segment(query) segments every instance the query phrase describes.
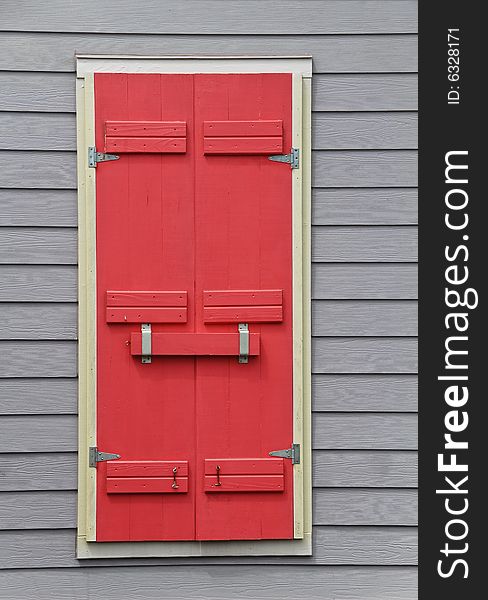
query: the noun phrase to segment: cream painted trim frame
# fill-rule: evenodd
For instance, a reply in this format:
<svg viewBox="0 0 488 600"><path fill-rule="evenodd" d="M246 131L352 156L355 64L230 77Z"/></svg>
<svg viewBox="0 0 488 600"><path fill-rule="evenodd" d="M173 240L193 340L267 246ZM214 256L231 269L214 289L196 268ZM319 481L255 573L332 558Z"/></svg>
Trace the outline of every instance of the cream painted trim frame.
<svg viewBox="0 0 488 600"><path fill-rule="evenodd" d="M117 56L78 55L77 60L77 137L79 252L79 441L77 558L254 556L275 555L312 555L311 390L311 128L311 91L312 57L217 57L210 56L190 57ZM293 146L300 148L300 168L293 171L292 195L293 209L293 342L294 350L293 377L294 442L301 444L301 463L294 466L294 504L295 540L226 541L95 542L96 506L96 469L88 467L88 448L96 444L96 170L87 166L87 148L94 145L94 72L157 73L246 73L287 72L293 74L292 125Z"/></svg>

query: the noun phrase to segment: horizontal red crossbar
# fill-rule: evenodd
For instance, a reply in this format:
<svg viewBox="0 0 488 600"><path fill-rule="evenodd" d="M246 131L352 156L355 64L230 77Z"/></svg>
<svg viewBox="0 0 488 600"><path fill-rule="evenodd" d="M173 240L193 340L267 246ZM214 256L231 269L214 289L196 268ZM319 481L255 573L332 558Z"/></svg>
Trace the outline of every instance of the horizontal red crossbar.
<svg viewBox="0 0 488 600"><path fill-rule="evenodd" d="M170 307L187 306L187 291L106 291L106 303L107 307L119 307L123 306L146 307L152 306L157 307Z"/></svg>
<svg viewBox="0 0 488 600"><path fill-rule="evenodd" d="M179 356L183 355L194 356L239 356L239 333L153 333L151 337L151 355L160 356ZM249 356L255 356L260 354L260 333L249 333ZM142 356L141 333L131 333L131 355Z"/></svg>
<svg viewBox="0 0 488 600"><path fill-rule="evenodd" d="M280 288L275 290L205 290L203 293L204 306L231 306L258 305L262 306L271 305L281 305L283 301L283 292Z"/></svg>
<svg viewBox="0 0 488 600"><path fill-rule="evenodd" d="M281 120L252 120L248 121L204 121L204 137L221 137L272 136L282 136L283 126Z"/></svg>
<svg viewBox="0 0 488 600"><path fill-rule="evenodd" d="M211 137L206 137L204 140L204 154L258 154L281 153L283 149L282 137L252 137L227 137L223 138Z"/></svg>
<svg viewBox="0 0 488 600"><path fill-rule="evenodd" d="M106 136L119 137L186 137L186 121L107 121L105 125L105 132Z"/></svg>
<svg viewBox="0 0 488 600"><path fill-rule="evenodd" d="M284 470L283 458L236 458L227 459L205 459L205 475L215 475L217 466L220 466L220 475L259 475L266 474L270 475L283 474Z"/></svg>
<svg viewBox="0 0 488 600"><path fill-rule="evenodd" d="M158 307L132 307L128 308L124 307L108 307L106 310L106 321L109 323L183 323L187 322L187 307L166 307L162 308Z"/></svg>
<svg viewBox="0 0 488 600"><path fill-rule="evenodd" d="M177 476L188 476L188 461L125 461L117 460L117 461L107 461L107 477L172 477L175 466L177 470Z"/></svg>
<svg viewBox="0 0 488 600"><path fill-rule="evenodd" d="M283 311L281 306L258 306L254 307L244 306L234 306L230 307L214 307L204 308L203 314L204 322L209 323L252 322L256 323L261 322L281 322L283 319Z"/></svg>
<svg viewBox="0 0 488 600"><path fill-rule="evenodd" d="M204 491L216 493L221 492L282 492L284 489L284 475L258 475L254 476L240 475L234 475L220 476L218 481L215 476L206 475L204 479ZM220 483L220 485L215 484Z"/></svg>
<svg viewBox="0 0 488 600"><path fill-rule="evenodd" d="M105 142L105 148L106 152L149 153L186 153L186 138L182 138L144 137L140 138L136 137L106 137Z"/></svg>
<svg viewBox="0 0 488 600"><path fill-rule="evenodd" d="M108 494L115 493L186 493L188 490L188 477L177 478L176 483L178 487L173 487L174 481L173 477L162 478L158 477L143 478L144 477L106 478L106 490Z"/></svg>

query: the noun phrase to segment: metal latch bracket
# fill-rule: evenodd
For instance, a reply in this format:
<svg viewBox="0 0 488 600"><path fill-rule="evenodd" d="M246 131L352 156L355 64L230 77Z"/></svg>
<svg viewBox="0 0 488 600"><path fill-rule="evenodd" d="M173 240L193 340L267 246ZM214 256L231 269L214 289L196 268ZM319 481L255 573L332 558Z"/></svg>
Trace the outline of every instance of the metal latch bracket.
<svg viewBox="0 0 488 600"><path fill-rule="evenodd" d="M239 363L244 364L248 363L249 357L249 328L247 323L238 323L239 341Z"/></svg>
<svg viewBox="0 0 488 600"><path fill-rule="evenodd" d="M292 169L296 169L299 168L299 148L291 148L291 153L283 155L274 155L268 156L268 159L272 161L285 163L289 163Z"/></svg>
<svg viewBox="0 0 488 600"><path fill-rule="evenodd" d="M113 453L100 452L97 447L89 447L89 467L96 467L98 462L100 462L119 459L121 455Z"/></svg>
<svg viewBox="0 0 488 600"><path fill-rule="evenodd" d="M151 354L152 352L152 339L151 324L143 323L141 326L141 354L142 352L141 361L144 365L152 362Z"/></svg>
<svg viewBox="0 0 488 600"><path fill-rule="evenodd" d="M292 460L292 464L300 464L300 444L294 444L289 449L273 451L269 452L269 455L272 456L290 459Z"/></svg>
<svg viewBox="0 0 488 600"><path fill-rule="evenodd" d="M112 154L108 154L97 152L95 147L88 147L88 166L92 168L97 168L97 163L102 162L117 160L120 158L118 155Z"/></svg>

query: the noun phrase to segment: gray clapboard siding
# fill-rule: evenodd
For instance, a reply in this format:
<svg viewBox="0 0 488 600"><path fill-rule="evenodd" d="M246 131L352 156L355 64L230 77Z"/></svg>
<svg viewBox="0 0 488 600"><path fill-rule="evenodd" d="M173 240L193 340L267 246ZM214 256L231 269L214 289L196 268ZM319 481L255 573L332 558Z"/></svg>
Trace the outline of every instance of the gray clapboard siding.
<svg viewBox="0 0 488 600"><path fill-rule="evenodd" d="M399 113L314 113L312 124L314 134L312 141L313 149L417 149L417 117L415 113L401 112ZM76 150L76 130L75 115L63 113L0 112L0 150Z"/></svg>
<svg viewBox="0 0 488 600"><path fill-rule="evenodd" d="M417 532L415 527L406 527L316 526L313 541L313 556L309 557L292 556L288 557L222 557L214 558L201 557L182 559L126 559L112 560L111 565L150 564L234 564L237 560L239 564L257 564L337 565L341 564L358 565L417 565ZM47 529L42 530L11 530L2 532L2 544L0 544L0 568L59 567L72 567L84 565L87 561L77 561L74 557L75 530L65 529ZM94 565L108 564L106 560L100 559L89 562Z"/></svg>
<svg viewBox="0 0 488 600"><path fill-rule="evenodd" d="M312 335L317 336L416 336L418 331L418 307L416 301L365 301L350 301L346 300L332 301L321 300L312 302ZM0 324L0 335L2 335L2 328Z"/></svg>
<svg viewBox="0 0 488 600"><path fill-rule="evenodd" d="M398 111L404 110L409 111L416 110L418 105L418 83L416 74L392 74L383 75L354 75L350 74L334 75L323 75L314 77L312 90L313 98L312 106L315 111Z"/></svg>
<svg viewBox="0 0 488 600"><path fill-rule="evenodd" d="M313 472L314 486L318 487L339 488L344 487L379 488L386 487L417 488L418 455L416 451L352 450L314 450L313 455ZM52 453L0 453L0 491L70 490L76 490L77 457L74 452L54 452Z"/></svg>
<svg viewBox="0 0 488 600"><path fill-rule="evenodd" d="M417 152L408 150L396 151L315 151L312 155L312 182L315 187L357 187L361 188L374 187L406 187L417 186Z"/></svg>
<svg viewBox="0 0 488 600"><path fill-rule="evenodd" d="M321 299L418 299L418 267L414 264L366 264L347 264L343 263L337 264L317 263L312 266L312 298Z"/></svg>
<svg viewBox="0 0 488 600"><path fill-rule="evenodd" d="M417 227L409 226L384 227L374 226L358 226L354 227L332 226L313 226L312 231L312 261L317 262L416 262L418 249L418 234Z"/></svg>
<svg viewBox="0 0 488 600"><path fill-rule="evenodd" d="M323 375L315 374L312 378L312 396L313 410L317 412L337 411L352 412L362 412L366 411L379 412L417 412L418 380L417 375L356 375Z"/></svg>
<svg viewBox="0 0 488 600"><path fill-rule="evenodd" d="M0 189L0 226L49 226L53 227L62 226L77 226L77 199L75 190L49 190L27 189ZM2 114L10 113L0 113L0 121Z"/></svg>
<svg viewBox="0 0 488 600"><path fill-rule="evenodd" d="M413 338L314 338L312 342L312 372L318 373L417 373L417 340Z"/></svg>
<svg viewBox="0 0 488 600"><path fill-rule="evenodd" d="M352 74L321 74L314 76L312 92L312 110L319 111L416 111L418 106L417 76L413 74ZM70 73L7 72L0 72L0 111L11 111L75 113L75 75Z"/></svg>
<svg viewBox="0 0 488 600"><path fill-rule="evenodd" d="M75 377L77 373L77 351L76 342L72 341L12 341L0 341L0 353L2 357L0 364L0 377Z"/></svg>
<svg viewBox="0 0 488 600"><path fill-rule="evenodd" d="M315 263L312 267L312 295L314 299L355 299L360 300L377 299L418 299L417 278L418 270L417 265L405 263L376 264L372 263L353 264ZM26 302L77 302L77 271L75 265L0 265L0 301L5 302L21 301Z"/></svg>
<svg viewBox="0 0 488 600"><path fill-rule="evenodd" d="M143 596L145 600L161 600L162 589L166 597L175 600L201 600L205 597L220 600L235 598L242 600L293 600L304 597L308 600L376 600L383 598L390 600L417 600L417 572L415 567L365 567L329 566L318 569L306 566L290 571L292 577L284 577L282 568L278 566L235 566L198 566L173 568L149 567L120 567L115 571L109 567L83 568L72 570L61 569L8 571L3 574L0 596L3 600L53 600L52 591L56 588L56 600L139 600Z"/></svg>
<svg viewBox="0 0 488 600"><path fill-rule="evenodd" d="M384 0L348 0L346 9L341 0L323 0L319 2L304 2L298 3L293 0L248 0L243 11L241 0L227 0L223 3L215 0L188 0L180 4L171 4L170 18L161 13L161 0L148 0L141 6L109 0L102 4L92 0L86 0L83 5L75 3L67 11L63 0L50 0L49 5L41 5L35 0L24 0L21 7L12 0L4 0L4 14L2 28L8 31L52 31L54 21L58 32L142 33L179 34L212 34L216 32L230 34L296 34L305 31L309 34L340 33L415 33L417 29L417 3L413 0L402 0L394 3Z"/></svg>
<svg viewBox="0 0 488 600"><path fill-rule="evenodd" d="M3 303L1 307L2 317L0 324L0 340L17 339L32 340L36 339L53 340L77 340L77 305L73 303L23 303Z"/></svg>
<svg viewBox="0 0 488 600"><path fill-rule="evenodd" d="M73 265L0 265L0 302L9 302L18 301L27 302L77 302L77 268Z"/></svg>
<svg viewBox="0 0 488 600"><path fill-rule="evenodd" d="M7 264L77 264L77 229L58 228L20 227L2 227L0 231L0 263Z"/></svg>
<svg viewBox="0 0 488 600"><path fill-rule="evenodd" d="M313 447L317 449L393 449L410 450L417 448L416 415L407 413L398 414L394 413L383 414L369 413L358 414L352 413L315 413L313 420L313 430L314 434ZM77 451L77 418L73 415L2 415L0 419L0 453L25 452L58 452Z"/></svg>
<svg viewBox="0 0 488 600"><path fill-rule="evenodd" d="M31 414L77 414L77 402L78 382L76 378L19 378L17 379L0 379L0 415Z"/></svg>
<svg viewBox="0 0 488 600"><path fill-rule="evenodd" d="M313 193L312 218L315 225L347 224L354 225L385 225L390 224L407 225L418 224L418 190L413 188L382 188L370 189L344 188L342 189L315 189Z"/></svg>
<svg viewBox="0 0 488 600"><path fill-rule="evenodd" d="M0 187L8 188L53 189L76 189L76 152L44 151L0 151Z"/></svg>
<svg viewBox="0 0 488 600"><path fill-rule="evenodd" d="M314 512L313 517L313 525L353 525L374 526L380 525L403 526L417 526L417 490L385 489L356 489L338 490L325 488L314 490L313 499ZM0 530L47 529L76 529L77 495L76 491L68 491L0 492Z"/></svg>
<svg viewBox="0 0 488 600"><path fill-rule="evenodd" d="M0 37L0 70L21 71L38 71L71 72L75 70L75 53L157 55L188 54L231 55L236 53L236 48L246 55L297 55L312 54L315 73L368 73L379 72L396 73L417 71L417 38L416 34L404 35L263 35L183 35L101 34L4 32Z"/></svg>

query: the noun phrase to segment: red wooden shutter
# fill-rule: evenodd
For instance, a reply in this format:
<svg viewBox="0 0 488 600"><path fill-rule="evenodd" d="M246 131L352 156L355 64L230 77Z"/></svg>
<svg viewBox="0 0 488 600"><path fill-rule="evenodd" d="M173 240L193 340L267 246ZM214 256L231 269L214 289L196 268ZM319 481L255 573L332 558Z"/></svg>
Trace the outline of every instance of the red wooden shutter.
<svg viewBox="0 0 488 600"><path fill-rule="evenodd" d="M95 79L95 129L97 150L118 154L119 160L98 164L96 177L97 337L97 447L100 452L117 453L121 459L97 462L96 541L293 539L293 461L270 457L269 452L290 447L293 441L292 220L292 181L290 165L269 161L267 155L291 152L291 74L96 74Z"/></svg>

